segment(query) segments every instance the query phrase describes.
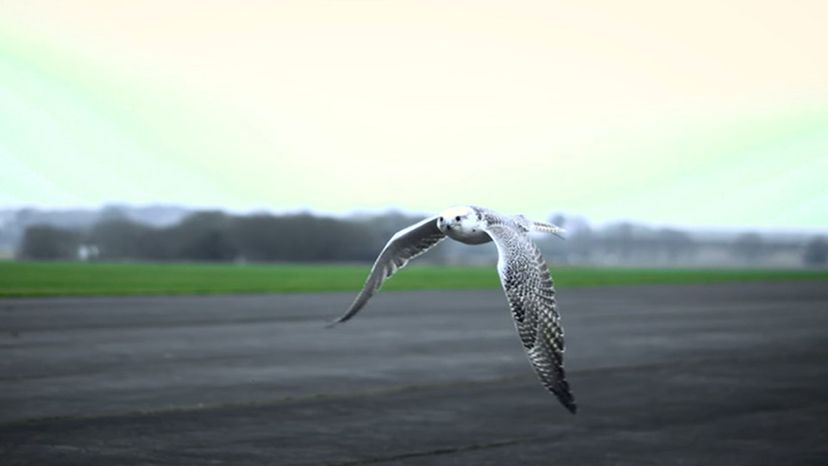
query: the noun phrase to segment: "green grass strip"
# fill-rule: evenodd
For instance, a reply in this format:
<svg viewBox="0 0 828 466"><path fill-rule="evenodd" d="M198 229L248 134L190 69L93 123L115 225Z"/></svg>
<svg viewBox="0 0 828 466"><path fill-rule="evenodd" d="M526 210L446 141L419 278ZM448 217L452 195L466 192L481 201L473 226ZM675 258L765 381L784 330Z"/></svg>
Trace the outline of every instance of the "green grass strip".
<svg viewBox="0 0 828 466"><path fill-rule="evenodd" d="M9 262L0 262L0 297L72 296L89 295L141 295L279 293L345 291L358 292L369 270L369 266L343 265L305 265L291 264L269 265L108 263L37 262ZM609 285L699 283L759 280L786 280L807 279L828 280L828 271L798 270L611 268L588 267L553 267L552 274L556 284L560 288ZM405 269L386 283L385 290L436 290L493 289L499 287L495 267L413 266Z"/></svg>

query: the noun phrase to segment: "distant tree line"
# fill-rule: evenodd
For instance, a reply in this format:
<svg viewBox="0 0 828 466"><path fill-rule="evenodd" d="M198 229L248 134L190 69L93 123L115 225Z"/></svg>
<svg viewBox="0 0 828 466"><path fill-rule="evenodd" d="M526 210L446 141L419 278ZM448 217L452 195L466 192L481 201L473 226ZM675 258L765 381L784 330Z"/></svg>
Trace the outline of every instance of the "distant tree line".
<svg viewBox="0 0 828 466"><path fill-rule="evenodd" d="M372 262L388 239L397 231L422 218L393 212L380 215L345 218L322 217L309 214L277 215L268 214L234 215L216 211L195 212L168 226L151 226L119 214L116 209L103 213L95 223L85 228L60 227L52 225L31 225L26 229L17 251L17 258L40 260L96 260L286 262ZM558 215L549 220L568 229L566 242L543 235L537 239L547 259L554 264L646 265L667 266L739 265L750 266L797 266L825 267L828 262L828 240L821 236L790 241L748 233L715 237L694 237L691 233L669 228L652 228L628 222L614 224L595 230L583 219ZM491 263L497 256L492 248L474 248L450 242L423 257L422 261L460 263Z"/></svg>
<svg viewBox="0 0 828 466"><path fill-rule="evenodd" d="M85 230L74 230L43 225L35 225L27 228L18 251L18 257L25 259L50 260L69 260L78 258L79 251L94 251L94 258L102 260L199 261L368 261L373 259L394 231L417 220L403 215L391 214L380 217L350 220L321 217L305 214L278 216L266 214L238 216L215 211L193 213L176 224L168 227L153 227L124 218L104 218Z"/></svg>
<svg viewBox="0 0 828 466"><path fill-rule="evenodd" d="M825 266L828 262L828 239L821 236L817 236L807 243L803 257L805 264L812 266Z"/></svg>
<svg viewBox="0 0 828 466"><path fill-rule="evenodd" d="M34 225L26 229L23 241L18 252L19 258L41 260L74 259L81 244L81 234L78 232L48 225Z"/></svg>
<svg viewBox="0 0 828 466"><path fill-rule="evenodd" d="M578 264L682 266L705 266L709 265L790 267L804 265L811 267L825 267L828 263L828 240L823 236L817 235L810 238L798 236L789 240L781 235L761 235L755 231L738 234L698 235L672 228L653 228L629 222L621 222L594 230L583 218L558 215L551 217L550 222L567 227L567 242L562 242L551 239L541 239L541 247L550 261L565 264Z"/></svg>
<svg viewBox="0 0 828 466"><path fill-rule="evenodd" d="M564 262L579 263L591 263L601 261L620 264L637 263L662 263L669 264L685 262L696 254L699 244L688 233L671 228L651 229L623 221L600 230L594 230L584 225L572 231L565 243L548 240L544 242L552 255L560 257Z"/></svg>

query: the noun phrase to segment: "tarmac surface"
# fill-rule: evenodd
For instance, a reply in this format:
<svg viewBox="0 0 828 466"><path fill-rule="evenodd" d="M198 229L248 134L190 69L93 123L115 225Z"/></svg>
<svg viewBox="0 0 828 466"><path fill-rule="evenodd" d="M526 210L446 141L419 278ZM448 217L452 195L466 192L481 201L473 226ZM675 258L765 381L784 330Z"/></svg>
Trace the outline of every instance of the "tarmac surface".
<svg viewBox="0 0 828 466"><path fill-rule="evenodd" d="M353 320L330 330L322 325L349 306L353 293L265 296L0 299L0 464L242 464L500 465L504 464L737 465L828 465L828 282L778 282L774 283L615 287L559 290L558 299L567 338L566 367L580 411L572 416L537 382L520 345L501 292L382 292Z"/></svg>

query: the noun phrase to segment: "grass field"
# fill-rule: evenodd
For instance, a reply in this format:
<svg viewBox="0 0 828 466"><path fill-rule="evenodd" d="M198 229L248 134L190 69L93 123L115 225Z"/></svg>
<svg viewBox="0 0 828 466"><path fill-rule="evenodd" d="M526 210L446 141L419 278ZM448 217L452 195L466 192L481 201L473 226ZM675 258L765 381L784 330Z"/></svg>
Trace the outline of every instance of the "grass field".
<svg viewBox="0 0 828 466"><path fill-rule="evenodd" d="M36 296L209 294L358 291L369 271L369 266L341 265L263 265L87 263L45 263L0 261L0 296L9 297ZM698 283L755 280L806 279L828 280L828 271L713 269L660 269L555 267L552 274L557 286L562 288L580 286L668 283ZM415 265L405 269L386 283L385 290L452 289L480 289L495 288L500 285L494 267L440 267Z"/></svg>

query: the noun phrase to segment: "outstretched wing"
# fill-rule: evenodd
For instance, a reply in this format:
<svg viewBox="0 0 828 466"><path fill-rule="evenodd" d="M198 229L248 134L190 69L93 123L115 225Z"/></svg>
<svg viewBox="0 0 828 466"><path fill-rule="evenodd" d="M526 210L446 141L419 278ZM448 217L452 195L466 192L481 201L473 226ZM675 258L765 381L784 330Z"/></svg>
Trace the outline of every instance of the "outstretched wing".
<svg viewBox="0 0 828 466"><path fill-rule="evenodd" d="M361 291L345 314L330 324L331 325L346 321L354 316L380 288L385 280L390 277L398 270L404 267L409 261L427 251L446 237L437 227L436 215L397 232L388 242L377 258Z"/></svg>
<svg viewBox="0 0 828 466"><path fill-rule="evenodd" d="M526 234L507 224L489 225L486 230L496 244L499 253L498 270L503 288L507 298L518 333L531 363L544 386L556 395L562 404L574 414L576 411L576 405L565 377L563 364L564 334L556 307L555 294L552 281L546 264L538 248Z"/></svg>

